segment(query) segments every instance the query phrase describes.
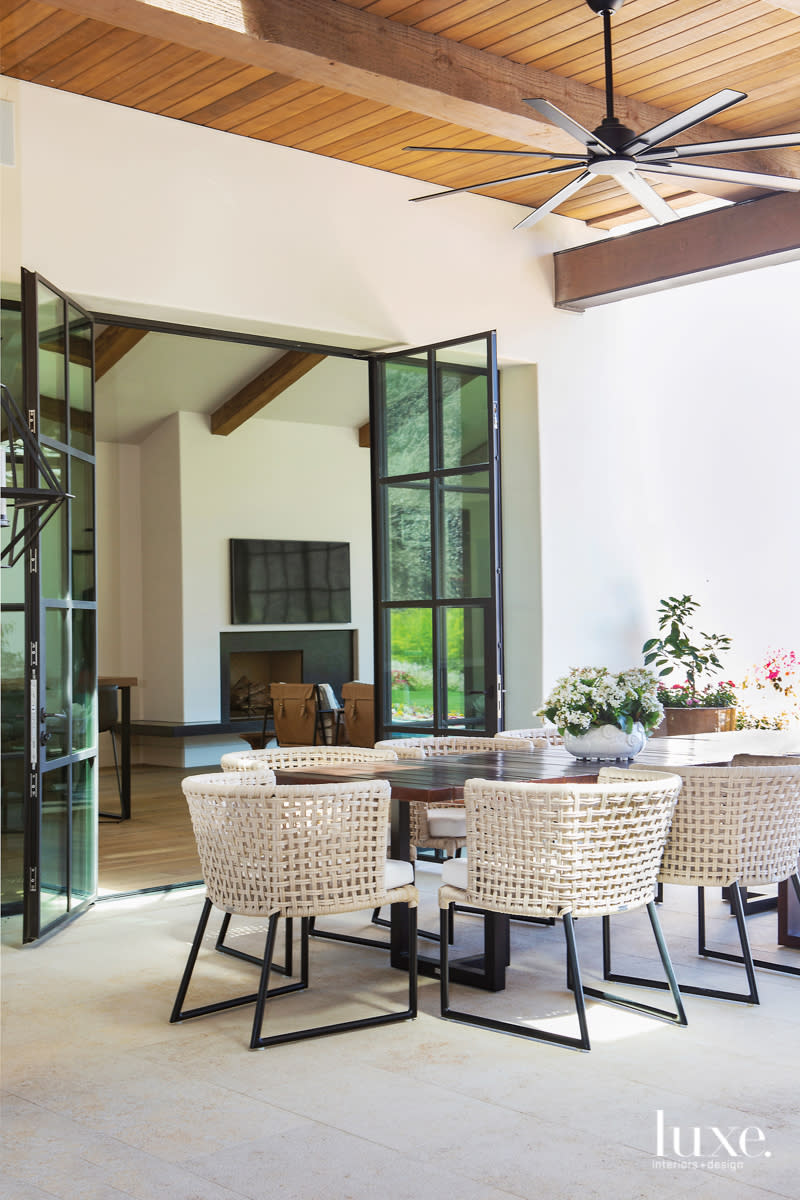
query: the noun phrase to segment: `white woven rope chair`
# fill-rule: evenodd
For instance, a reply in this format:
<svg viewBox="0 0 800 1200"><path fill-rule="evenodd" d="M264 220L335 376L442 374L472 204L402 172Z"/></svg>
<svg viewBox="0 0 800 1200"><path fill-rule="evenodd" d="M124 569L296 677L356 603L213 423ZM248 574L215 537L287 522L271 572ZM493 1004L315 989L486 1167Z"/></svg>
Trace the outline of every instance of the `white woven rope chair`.
<svg viewBox="0 0 800 1200"><path fill-rule="evenodd" d="M398 755L391 749L378 750L354 746L313 745L292 747L270 747L260 750L230 752L221 757L222 771L252 771L263 767L273 770L321 766L326 764L337 765L397 761Z"/></svg>
<svg viewBox="0 0 800 1200"><path fill-rule="evenodd" d="M800 769L795 766L722 767L675 768L683 783L659 875L660 883L692 886L698 888L698 956L744 964L748 987L744 993L681 983L681 992L754 1004L759 1004L755 967L800 976L800 968L753 957L746 922L741 889L791 881L799 900L798 856L800 852ZM706 944L705 887L726 887L736 921L741 953L711 949ZM605 978L658 987L659 982L611 973L610 934L604 966Z"/></svg>
<svg viewBox="0 0 800 1200"><path fill-rule="evenodd" d="M172 1023L254 1003L255 1007L249 1048L256 1048L416 1017L417 997L416 928L417 892L410 863L386 861L385 830L389 812L390 786L385 780L351 783L276 786L236 772L190 777L183 781L206 885L206 898L170 1018ZM267 999L309 987L309 920L317 915L346 913L397 903L409 905L409 948L408 1007L402 1010L265 1036L262 1032ZM185 1009L184 1004L212 907L269 922L257 991L229 999ZM299 981L272 989L268 988L278 918L301 918L301 968Z"/></svg>
<svg viewBox="0 0 800 1200"><path fill-rule="evenodd" d="M433 850L439 859L456 857L466 844L466 823L464 806L461 801L444 801L431 805L416 801L410 803L409 822L411 853L414 859L417 849ZM402 759L412 758L419 759L449 755L460 755L472 753L495 752L500 748L493 737L448 735L403 738L376 742L375 748L390 748Z"/></svg>
<svg viewBox="0 0 800 1200"><path fill-rule="evenodd" d="M290 770L332 765L368 764L398 762L398 755L390 748L377 749L347 745L340 746L326 745L314 745L298 747L269 747L262 750L241 751L231 752L222 756L221 765L224 771L252 771L261 768L276 770ZM312 936L384 948L389 948L386 943L363 937L326 931L317 927L316 922L312 920L310 928ZM372 916L373 923L388 926L389 922L379 918L380 909L376 909ZM224 939L227 928L220 930L217 948L225 952ZM390 841L390 827L387 821L387 846ZM291 963L290 950L287 955Z"/></svg>
<svg viewBox="0 0 800 1200"><path fill-rule="evenodd" d="M563 737L558 734L554 726L543 726L523 729L505 730L495 735L496 739L501 741L516 740L533 743L528 749L541 749L551 746L563 745Z"/></svg>
<svg viewBox="0 0 800 1200"><path fill-rule="evenodd" d="M504 1021L451 1008L447 936L440 938L442 1017L587 1051L590 1047L584 996L589 996L685 1026L686 1018L654 903L657 873L681 782L676 776L657 773L628 780L606 779L602 770L596 783L566 782L508 783L478 779L468 780L465 787L468 858L445 863L439 899L442 932L446 929L451 905L462 905L524 918L560 919L564 928L568 969L567 982L573 993L580 1034L574 1037L524 1023ZM617 914L646 906L665 976L674 1001L675 1011L660 1009L582 984L573 924L575 918Z"/></svg>

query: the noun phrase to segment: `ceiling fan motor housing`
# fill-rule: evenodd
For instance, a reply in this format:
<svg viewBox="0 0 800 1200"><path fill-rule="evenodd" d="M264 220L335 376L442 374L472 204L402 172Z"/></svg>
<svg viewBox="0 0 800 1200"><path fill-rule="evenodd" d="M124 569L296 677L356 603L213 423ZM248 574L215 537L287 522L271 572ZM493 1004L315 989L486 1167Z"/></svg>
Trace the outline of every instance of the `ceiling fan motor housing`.
<svg viewBox="0 0 800 1200"><path fill-rule="evenodd" d="M586 0L589 7L596 15L613 14L621 8L624 0Z"/></svg>

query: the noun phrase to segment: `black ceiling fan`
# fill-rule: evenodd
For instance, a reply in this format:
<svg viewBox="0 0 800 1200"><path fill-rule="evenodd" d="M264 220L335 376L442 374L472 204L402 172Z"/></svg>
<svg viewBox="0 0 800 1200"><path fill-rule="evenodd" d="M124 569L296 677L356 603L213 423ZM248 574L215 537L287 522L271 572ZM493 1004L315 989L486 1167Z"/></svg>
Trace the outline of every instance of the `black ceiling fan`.
<svg viewBox="0 0 800 1200"><path fill-rule="evenodd" d="M621 123L614 114L611 31L611 15L621 7L624 0L585 0L592 11L603 17L604 31L606 116L592 133L548 101L538 98L524 99L525 103L584 145L584 153L568 154L544 151L513 151L483 150L458 147L407 146L406 150L455 153L492 154L562 160L562 164L498 179L489 180L413 198L417 202L527 179L580 172L514 227L528 228L597 177L612 177L660 224L678 219L678 213L659 195L642 174L712 180L774 190L800 191L800 179L694 164L685 160L713 155L800 146L800 132L679 145L664 145L666 141L746 98L744 93L725 88L638 135Z"/></svg>

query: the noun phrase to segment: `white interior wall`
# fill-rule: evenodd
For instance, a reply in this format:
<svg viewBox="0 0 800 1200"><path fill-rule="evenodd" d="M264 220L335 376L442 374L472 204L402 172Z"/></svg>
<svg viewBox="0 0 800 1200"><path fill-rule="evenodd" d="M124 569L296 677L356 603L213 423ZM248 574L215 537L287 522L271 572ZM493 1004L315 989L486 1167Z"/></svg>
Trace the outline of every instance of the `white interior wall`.
<svg viewBox="0 0 800 1200"><path fill-rule="evenodd" d="M620 667L639 660L640 643L653 632L657 602L666 592L692 592L704 603L703 627L730 633L737 641L734 671L775 642L796 643L796 503L785 449L797 441L799 422L793 352L799 266L793 264L608 306L580 316L552 308L551 251L590 236L573 222L549 217L531 231L514 233L515 208L486 198L462 195L435 205L409 205L418 183L31 85L4 81L2 94L17 100L21 148L13 185L22 199L17 257L94 307L129 313L139 310L266 332L296 328L374 345L417 344L496 327L501 361L537 364L542 554L505 554L505 595L511 619L505 655L520 679L550 682L572 664L597 661ZM538 516L523 445L535 454L537 410L531 407L528 427L519 408L518 440L505 438L504 455L505 545L526 546L525 533ZM531 640L518 637L529 598L542 590L542 663ZM81 162L74 155L74 129L81 129ZM142 454L144 496L149 490L149 469ZM54 190L52 181L67 178L73 186ZM143 530L149 530L148 505L143 503ZM531 703L528 688L517 722Z"/></svg>
<svg viewBox="0 0 800 1200"><path fill-rule="evenodd" d="M184 603L183 636L185 668L185 720L220 720L219 632L243 630L230 624L228 540L233 537L349 542L351 549L351 625L359 630L359 672L365 679L372 679L372 585L369 451L359 447L354 429L273 421L252 421L227 437L213 436L202 416L181 414L181 474L183 521L182 567ZM247 626L260 631L281 626Z"/></svg>

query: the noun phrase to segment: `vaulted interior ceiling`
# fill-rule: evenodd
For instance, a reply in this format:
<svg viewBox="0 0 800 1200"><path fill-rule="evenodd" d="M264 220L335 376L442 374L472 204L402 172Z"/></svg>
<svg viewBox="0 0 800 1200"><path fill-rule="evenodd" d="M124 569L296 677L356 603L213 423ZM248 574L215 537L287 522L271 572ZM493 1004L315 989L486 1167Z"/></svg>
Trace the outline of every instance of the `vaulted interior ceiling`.
<svg viewBox="0 0 800 1200"><path fill-rule="evenodd" d="M0 34L3 74L243 136L341 159L446 187L459 187L531 169L530 160L467 153L469 149L575 151L575 141L523 103L525 96L545 97L591 130L604 115L602 21L580 0L64 0L59 5L30 0L0 0ZM683 143L799 130L800 122L800 1L686 0L629 0L613 18L615 109L620 120L638 132L725 87L745 92L748 99L681 136ZM604 229L647 216L612 180L604 177L574 195L556 211ZM800 148L715 157L713 164L800 178ZM546 177L491 187L486 195L534 208L559 187ZM676 207L695 205L711 193L698 191L698 180L672 179L656 188ZM702 183L734 201L765 195L762 190ZM410 143L457 147L457 154L432 154L404 150Z"/></svg>

